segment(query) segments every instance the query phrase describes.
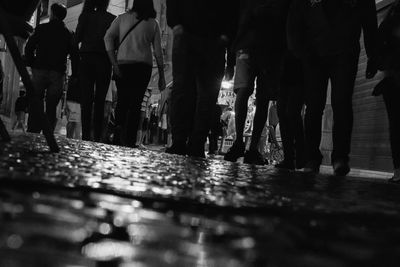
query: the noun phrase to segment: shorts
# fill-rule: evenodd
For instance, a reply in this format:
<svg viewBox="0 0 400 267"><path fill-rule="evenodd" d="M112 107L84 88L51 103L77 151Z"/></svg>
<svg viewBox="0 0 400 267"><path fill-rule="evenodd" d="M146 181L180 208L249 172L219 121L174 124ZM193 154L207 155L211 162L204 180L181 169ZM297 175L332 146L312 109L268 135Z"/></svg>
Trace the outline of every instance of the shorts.
<svg viewBox="0 0 400 267"><path fill-rule="evenodd" d="M68 108L67 117L67 121L70 122L80 122L81 120L81 108L80 104L75 102L69 101L67 101L67 110Z"/></svg>
<svg viewBox="0 0 400 267"><path fill-rule="evenodd" d="M243 50L239 50L236 55L236 68L234 78L234 90L235 94L240 89L248 90L251 95L256 87L256 93L258 96L261 92L266 94L269 100L274 100L277 98L279 87L280 69L279 65L274 68L272 63L270 67L265 64L261 64L251 56L251 54Z"/></svg>

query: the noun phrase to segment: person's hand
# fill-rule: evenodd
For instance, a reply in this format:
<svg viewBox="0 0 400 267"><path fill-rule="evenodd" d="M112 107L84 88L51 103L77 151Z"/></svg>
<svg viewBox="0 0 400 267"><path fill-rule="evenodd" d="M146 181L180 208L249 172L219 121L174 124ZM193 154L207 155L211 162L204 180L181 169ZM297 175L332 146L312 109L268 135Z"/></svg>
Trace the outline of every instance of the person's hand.
<svg viewBox="0 0 400 267"><path fill-rule="evenodd" d="M180 24L176 25L175 25L172 30L173 30L173 34L176 35L181 35L184 31L184 29L182 25Z"/></svg>
<svg viewBox="0 0 400 267"><path fill-rule="evenodd" d="M369 79L373 79L376 74L378 70L378 68L377 63L375 59L368 59L366 71L366 78Z"/></svg>
<svg viewBox="0 0 400 267"><path fill-rule="evenodd" d="M159 91L161 92L165 90L166 86L165 78L160 77L158 81L158 83Z"/></svg>
<svg viewBox="0 0 400 267"><path fill-rule="evenodd" d="M116 76L120 78L122 77L122 73L119 67L119 65L114 65L113 68L113 72Z"/></svg>

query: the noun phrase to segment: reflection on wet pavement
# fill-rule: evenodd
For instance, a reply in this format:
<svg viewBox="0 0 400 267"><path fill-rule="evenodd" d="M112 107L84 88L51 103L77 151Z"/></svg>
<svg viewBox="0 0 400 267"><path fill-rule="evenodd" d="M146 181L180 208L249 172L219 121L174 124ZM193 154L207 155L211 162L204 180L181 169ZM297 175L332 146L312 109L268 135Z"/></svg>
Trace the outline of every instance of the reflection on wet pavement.
<svg viewBox="0 0 400 267"><path fill-rule="evenodd" d="M79 142L58 138L63 151L57 155L48 153L43 138L37 135L15 136L10 144L0 143L0 266L14 267L31 266L119 266L309 266L397 266L400 261L400 187L380 181L320 176L309 176L304 174L278 171L270 167L259 168L216 160L200 160L141 150L130 149L87 142Z"/></svg>

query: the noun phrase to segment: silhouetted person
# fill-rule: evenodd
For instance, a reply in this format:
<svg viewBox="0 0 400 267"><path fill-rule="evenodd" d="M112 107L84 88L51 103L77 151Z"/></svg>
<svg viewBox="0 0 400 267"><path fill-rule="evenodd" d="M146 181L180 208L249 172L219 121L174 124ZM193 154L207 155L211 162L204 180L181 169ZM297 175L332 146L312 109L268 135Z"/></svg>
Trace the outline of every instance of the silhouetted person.
<svg viewBox="0 0 400 267"><path fill-rule="evenodd" d="M225 64L225 49L231 40L235 29L234 18L237 6L235 0L221 0L217 1L211 0L167 0L167 18L168 24L173 30L174 38L172 59L174 84L172 88L170 103L171 115L172 146L165 151L174 154L188 154L192 156L205 157L204 147L207 136L209 132L215 104L217 100L219 91L224 74Z"/></svg>
<svg viewBox="0 0 400 267"><path fill-rule="evenodd" d="M303 59L306 82L306 101L305 130L307 157L308 161L304 170L308 172L318 173L322 159L322 155L319 149L321 138L322 118L326 101L328 81L331 80L331 100L333 112L333 150L331 155L332 165L336 175L343 176L350 172L349 158L353 120L352 99L360 52L360 35L363 30L364 41L368 58L368 65L366 73L366 78L372 78L376 73L377 31L377 24L375 0L326 0L322 1L308 0L294 0L289 17L288 30L289 46L294 53Z"/></svg>
<svg viewBox="0 0 400 267"><path fill-rule="evenodd" d="M46 115L49 121L51 129L54 131L57 122L56 113L57 106L62 96L67 57L70 55L72 63L72 74L76 74L77 50L74 44L72 33L67 29L63 21L67 13L66 7L56 3L51 6L50 18L50 22L38 25L33 34L29 39L25 48L25 56L27 61L27 65L32 68L32 79L34 87L34 92L32 92L32 97L43 99L38 106L29 105L28 132L40 133L41 125L40 118L36 117L39 113L33 110L38 109L44 110L44 97L46 102Z"/></svg>
<svg viewBox="0 0 400 267"><path fill-rule="evenodd" d="M289 4L288 0L273 1L269 0L242 0L240 9L241 11L238 33L235 41L236 59L236 69L234 85L234 90L236 94L235 110L236 132L237 137L234 143L223 159L230 161L236 161L240 157L244 156L244 163L263 165L267 163L261 154L258 150L261 135L268 117L268 105L270 100L276 100L279 86L279 80L283 54L285 47L285 34L286 18ZM255 88L255 80L256 82L256 109L254 120L253 128L249 150L245 152L245 145L243 141L243 132L248 109L248 101Z"/></svg>
<svg viewBox="0 0 400 267"><path fill-rule="evenodd" d="M107 51L116 76L117 95L116 120L116 130L114 134L114 143L131 147L135 147L138 126L139 122L141 105L146 89L151 77L153 61L153 50L158 69L159 79L158 85L161 92L165 89L164 65L161 44L161 35L158 23L155 19L156 15L154 8L153 1L145 0L135 0L131 10L117 17L113 22L108 30L104 39ZM136 26L131 32L130 30L135 24ZM118 49L115 44L120 44ZM117 56L114 50L117 50Z"/></svg>
<svg viewBox="0 0 400 267"><path fill-rule="evenodd" d="M103 131L104 109L106 95L109 87L111 76L112 67L106 51L103 39L107 30L115 18L115 16L107 11L110 0L86 0L76 28L76 39L80 46L80 63L79 74L82 99L81 103L82 111L82 140L92 140L97 142L101 141Z"/></svg>
<svg viewBox="0 0 400 267"><path fill-rule="evenodd" d="M12 128L14 130L19 126L21 127L23 132L25 133L25 117L28 110L28 100L26 96L26 92L24 91L20 91L19 97L16 99L14 110L16 115L16 119Z"/></svg>
<svg viewBox="0 0 400 267"><path fill-rule="evenodd" d="M213 116L211 120L211 124L209 136L208 135L209 145L208 154L211 155L216 154L218 150L218 140L221 135L222 137L222 126L221 119L222 111L221 106L216 104L214 108L214 112Z"/></svg>
<svg viewBox="0 0 400 267"><path fill-rule="evenodd" d="M68 84L67 94L66 99L66 118L67 116L66 134L67 138L76 139L80 139L81 131L79 127L79 123L81 122L81 92L77 77L69 77Z"/></svg>
<svg viewBox="0 0 400 267"><path fill-rule="evenodd" d="M284 154L284 160L275 166L279 168L294 170L295 169L303 169L305 162L305 146L303 120L302 113L302 109L304 105L304 96L305 92L304 83L304 77L303 68L301 60L295 57L291 52L287 51L284 58L283 68L279 95L277 103L277 108L282 142Z"/></svg>
<svg viewBox="0 0 400 267"><path fill-rule="evenodd" d="M400 97L400 1L397 0L394 4L382 23L379 28L380 54L381 60L380 65L380 69L384 71L385 75L384 79L376 89L374 93L376 95L382 94L384 99L388 115L389 121L390 138L394 170L394 175L391 181L394 182L400 182L400 107L399 103Z"/></svg>

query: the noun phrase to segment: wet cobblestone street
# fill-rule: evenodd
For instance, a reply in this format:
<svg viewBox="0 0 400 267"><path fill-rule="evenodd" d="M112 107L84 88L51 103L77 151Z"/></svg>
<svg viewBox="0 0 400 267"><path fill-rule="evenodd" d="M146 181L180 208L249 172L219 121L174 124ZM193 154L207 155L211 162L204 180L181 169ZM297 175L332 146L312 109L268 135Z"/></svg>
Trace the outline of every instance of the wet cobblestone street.
<svg viewBox="0 0 400 267"><path fill-rule="evenodd" d="M201 160L144 150L132 149L87 142L74 141L58 137L61 153L50 154L41 135L14 135L11 143L0 143L0 267L29 267L116 266L120 267L175 266L228 267L246 266L400 266L400 186L380 180L307 175L302 173L278 171L272 167L256 167L213 159Z"/></svg>

